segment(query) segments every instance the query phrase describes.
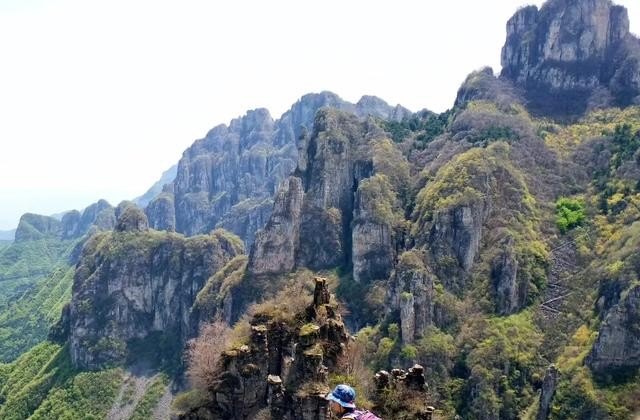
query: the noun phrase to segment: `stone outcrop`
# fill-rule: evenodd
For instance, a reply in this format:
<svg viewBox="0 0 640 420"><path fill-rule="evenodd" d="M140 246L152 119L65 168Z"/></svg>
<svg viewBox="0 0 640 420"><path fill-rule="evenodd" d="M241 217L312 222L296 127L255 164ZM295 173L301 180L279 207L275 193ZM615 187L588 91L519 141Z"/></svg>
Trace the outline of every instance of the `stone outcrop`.
<svg viewBox="0 0 640 420"><path fill-rule="evenodd" d="M223 370L213 390L214 398L209 405L195 409L182 418L242 419L253 418L257 413L266 409L274 420L290 419L315 420L326 419L328 404L324 397L330 390L327 381L328 373L336 368L337 361L349 339L336 307L331 304L326 279L316 278L313 303L302 314L288 314L292 319L301 319L305 324L289 323L266 313L257 313L251 322L251 334L248 343L223 353Z"/></svg>
<svg viewBox="0 0 640 420"><path fill-rule="evenodd" d="M559 371L553 364L548 368L544 378L540 396L538 412L535 420L547 420L551 412L551 407L559 379Z"/></svg>
<svg viewBox="0 0 640 420"><path fill-rule="evenodd" d="M411 113L402 107L391 107L378 98L365 97L355 105L344 101L329 91L304 96L278 120L274 120L265 109L254 110L226 125L220 125L211 130L205 138L197 141L185 151L179 163L174 184L176 230L187 235L209 232L216 227L224 227L239 235L249 247L252 243L256 232L264 226L269 216L270 201L282 182L293 173L297 166L305 167L307 145L317 111L324 107L344 110L362 118L370 115L387 119L401 119ZM238 217L248 223L237 223ZM301 150L305 156L299 156ZM152 220L152 227L157 224Z"/></svg>
<svg viewBox="0 0 640 420"><path fill-rule="evenodd" d="M384 390L401 386L414 391L426 391L426 380L424 374L424 368L420 365L416 365L406 371L402 369L394 369L390 372L385 371L383 370L376 373L375 378L376 392L384 392Z"/></svg>
<svg viewBox="0 0 640 420"><path fill-rule="evenodd" d="M163 230L172 232L176 230L175 201L173 192L169 191L164 191L151 200L145 208L145 212L148 218L151 227L156 230Z"/></svg>
<svg viewBox="0 0 640 420"><path fill-rule="evenodd" d="M114 230L117 232L144 232L149 230L148 220L144 212L132 203L129 205L124 205L120 210L117 222Z"/></svg>
<svg viewBox="0 0 640 420"><path fill-rule="evenodd" d="M90 228L95 227L98 231L111 230L115 225L116 219L115 208L109 204L106 200L99 200L99 201L87 207L82 213L79 225L79 230L75 234L76 237L81 236L90 230Z"/></svg>
<svg viewBox="0 0 640 420"><path fill-rule="evenodd" d="M472 72L465 80L457 92L456 100L454 106L457 108L463 107L469 102L483 100L495 103L504 108L517 104L522 105L523 101L520 94L514 85L509 80L497 78L494 74L493 69L488 66L479 70Z"/></svg>
<svg viewBox="0 0 640 420"><path fill-rule="evenodd" d="M30 213L26 213L21 217L15 233L15 241L16 243L33 240L48 238L58 238L62 233L62 223L58 220L52 217L44 216Z"/></svg>
<svg viewBox="0 0 640 420"><path fill-rule="evenodd" d="M612 308L606 316L600 328L598 337L586 361L587 365L597 374L610 375L633 372L640 367L640 286L633 286L623 296L618 304Z"/></svg>
<svg viewBox="0 0 640 420"><path fill-rule="evenodd" d="M386 135L374 120L360 121L355 115L332 109L325 109L318 112L312 134L305 143L306 147L294 176L283 184L283 188L278 194L272 219L258 235L251 252L249 271L256 274L280 274L302 266L316 271L350 264L353 268L353 279L357 282L367 283L389 279L399 249L403 249L405 237L399 233L404 218L397 195L408 178L408 165L405 158L392 142L385 139ZM298 205L302 196L302 206L292 213L284 208L292 199ZM304 191L290 188L295 180L296 186L302 184Z"/></svg>
<svg viewBox="0 0 640 420"><path fill-rule="evenodd" d="M304 194L301 178L291 177L283 182L275 199L274 208L269 221L264 230L259 231L252 251L250 255L249 270L252 274L258 275L269 274L276 274L291 271L295 265L295 256L298 245L302 209Z"/></svg>
<svg viewBox="0 0 640 420"><path fill-rule="evenodd" d="M479 249L484 223L488 214L485 201L481 201L468 205L455 206L435 213L429 234L430 251L437 268L437 275L449 290L458 290L463 284L462 278L472 267Z"/></svg>
<svg viewBox="0 0 640 420"><path fill-rule="evenodd" d="M218 226L228 231L235 233L244 240L247 245L254 244L256 233L266 225L269 220L275 201L271 198L265 198L263 199L247 199L233 206L228 213L225 214L218 224Z"/></svg>
<svg viewBox="0 0 640 420"><path fill-rule="evenodd" d="M386 279L391 271L394 252L392 246L390 221L372 214L378 197L365 196L357 192L361 183L365 184L375 174L370 145L371 139L384 136L377 126L366 121L362 122L354 115L331 109L323 109L317 115L313 133L308 142L302 169L298 167L296 175L283 184L283 189L279 192L271 219L263 231L258 234L251 252L249 271L256 274L276 274L283 273L295 267L305 267L315 270L327 269L345 264L349 256L354 255L355 276L359 280ZM295 207L295 212L287 211L286 206Z"/></svg>
<svg viewBox="0 0 640 420"><path fill-rule="evenodd" d="M492 261L491 272L491 277L495 298L496 312L501 315L509 315L515 313L523 306L526 295L526 285L519 284L518 279L518 261L514 252L514 242L511 237L505 243L504 248L496 258Z"/></svg>
<svg viewBox="0 0 640 420"><path fill-rule="evenodd" d="M355 193L354 214L352 232L352 249L353 277L356 282L369 283L376 280L388 280L393 268L395 258L394 235L394 215L392 211L385 212L385 210L393 209L394 203L389 201L395 198L390 186L383 177L374 176L363 180Z"/></svg>
<svg viewBox="0 0 640 420"><path fill-rule="evenodd" d="M53 239L67 240L80 238L88 233L113 229L115 225L115 209L109 203L104 200L100 200L86 208L82 213L76 210L69 211L63 215L61 220L52 217L28 213L22 216L16 230L15 237L16 242L48 238Z"/></svg>
<svg viewBox="0 0 640 420"><path fill-rule="evenodd" d="M425 266L419 251L406 251L401 256L389 286L389 308L393 311L399 311L402 342L406 344L413 343L416 338L422 337L426 328L434 323L434 285L435 277Z"/></svg>
<svg viewBox="0 0 640 420"><path fill-rule="evenodd" d="M580 115L588 109L614 105L624 106L640 102L640 41L629 32L629 18L625 7L613 5L610 0L549 0L539 10L534 5L520 9L507 23L507 39L502 51L502 77L511 81L524 90L528 104L534 111L559 116Z"/></svg>
<svg viewBox="0 0 640 420"><path fill-rule="evenodd" d="M425 404L429 397L427 393L428 389L423 366L417 364L407 370L401 369L394 369L390 372L383 370L376 373L374 378L375 388L375 398L376 402L388 400L389 392L393 392L397 399L394 409L398 411L406 414L408 418L420 420L432 420L435 411L434 407ZM421 401L422 404L415 404L416 400ZM396 413L388 413L391 415Z"/></svg>
<svg viewBox="0 0 640 420"><path fill-rule="evenodd" d="M153 185L142 195L132 200L135 204L141 208L146 208L156 197L164 192L171 191L173 190L173 182L177 173L177 163L163 173L158 181Z"/></svg>
<svg viewBox="0 0 640 420"><path fill-rule="evenodd" d="M183 343L198 328L190 323L190 310L198 293L210 276L243 251L241 240L225 232L218 231L206 236L187 238L172 233L148 231L145 214L135 206L127 206L122 212L115 231L93 235L84 246L75 274L71 301L66 319L70 326L59 326L58 330L69 332L71 358L76 368L95 369L135 359L137 353L154 349L152 357L166 361L181 357Z"/></svg>

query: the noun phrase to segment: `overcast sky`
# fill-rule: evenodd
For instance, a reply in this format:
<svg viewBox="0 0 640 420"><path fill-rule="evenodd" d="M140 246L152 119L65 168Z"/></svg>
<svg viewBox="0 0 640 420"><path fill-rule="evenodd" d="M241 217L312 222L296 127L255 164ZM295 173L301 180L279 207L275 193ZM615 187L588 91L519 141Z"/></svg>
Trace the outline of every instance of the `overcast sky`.
<svg viewBox="0 0 640 420"><path fill-rule="evenodd" d="M113 204L142 194L166 169L177 162L183 150L213 127L256 107L267 107L276 118L305 93L329 90L352 102L369 93L414 110L425 108L441 112L452 105L458 87L470 71L489 64L499 71L500 50L504 41L506 20L522 5L541 1L500 0L482 1L461 0L385 1L370 0L276 1L49 0L0 0L0 229L13 229L24 211L48 214L85 206L103 197ZM640 2L636 0L619 1L630 9L633 32L640 33Z"/></svg>

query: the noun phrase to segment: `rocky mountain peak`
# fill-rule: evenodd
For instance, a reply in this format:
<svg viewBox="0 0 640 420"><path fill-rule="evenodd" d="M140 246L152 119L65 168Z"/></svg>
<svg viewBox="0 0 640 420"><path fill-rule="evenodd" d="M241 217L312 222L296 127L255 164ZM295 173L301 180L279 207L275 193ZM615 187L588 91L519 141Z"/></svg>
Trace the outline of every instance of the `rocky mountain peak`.
<svg viewBox="0 0 640 420"><path fill-rule="evenodd" d="M629 31L629 20L627 10L623 7L615 5L609 0L550 0L539 9L533 5L521 9L507 22L507 39L502 51L502 77L511 80L519 87L524 88L530 106L539 113L561 115L578 115L587 110L611 105L626 106L640 101L640 42Z"/></svg>
<svg viewBox="0 0 640 420"><path fill-rule="evenodd" d="M135 205L127 205L121 212L116 223L115 230L119 232L143 232L149 229L148 219L144 212Z"/></svg>
<svg viewBox="0 0 640 420"><path fill-rule="evenodd" d="M29 213L26 213L21 217L15 233L15 241L18 242L40 239L51 236L55 237L60 235L62 228L61 222L54 218L46 216Z"/></svg>

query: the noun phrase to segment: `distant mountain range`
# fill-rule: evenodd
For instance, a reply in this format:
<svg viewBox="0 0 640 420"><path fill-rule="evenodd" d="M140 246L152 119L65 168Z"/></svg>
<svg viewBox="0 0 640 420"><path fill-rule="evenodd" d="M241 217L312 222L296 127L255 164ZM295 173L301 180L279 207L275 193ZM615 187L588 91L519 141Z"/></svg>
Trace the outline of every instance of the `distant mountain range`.
<svg viewBox="0 0 640 420"><path fill-rule="evenodd" d="M413 112L369 95L352 105L331 92L306 94L277 120L262 108L214 128L185 151L179 161L142 197L113 206L102 200L82 211L68 211L60 219L32 214L22 216L13 244L0 246L0 351L7 364L0 364L0 418L168 418L170 401L175 399L173 415L183 419L325 419L328 409L325 396L333 384L348 382L357 388L360 401L384 418L426 418L434 405L436 418L501 419L633 419L640 411L640 41L630 33L627 10L607 0L549 0L541 7L522 7L508 22L500 75L489 68L473 71L461 85L453 108L445 113Z"/></svg>

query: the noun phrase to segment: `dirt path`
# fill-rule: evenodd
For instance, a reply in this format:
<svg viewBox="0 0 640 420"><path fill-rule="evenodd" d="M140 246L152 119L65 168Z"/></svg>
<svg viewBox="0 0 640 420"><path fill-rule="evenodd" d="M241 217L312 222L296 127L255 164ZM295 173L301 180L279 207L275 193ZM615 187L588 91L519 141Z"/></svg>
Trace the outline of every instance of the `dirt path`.
<svg viewBox="0 0 640 420"><path fill-rule="evenodd" d="M159 375L159 374L141 369L139 369L134 372L127 372L125 379L118 393L116 400L107 415L107 420L128 420L132 415L137 405L144 396L150 386ZM173 398L170 385L169 385L154 410L153 417L154 420L168 420L170 417L170 409Z"/></svg>
<svg viewBox="0 0 640 420"><path fill-rule="evenodd" d="M171 411L171 404L173 400L174 395L171 391L171 384L168 385L164 393L153 412L153 420L169 420Z"/></svg>

